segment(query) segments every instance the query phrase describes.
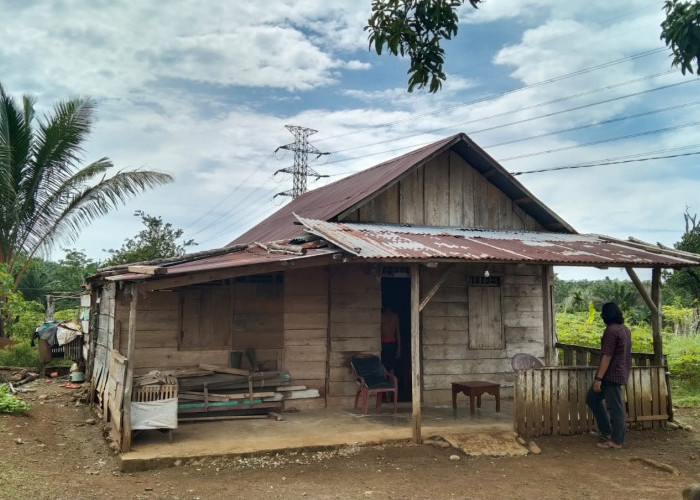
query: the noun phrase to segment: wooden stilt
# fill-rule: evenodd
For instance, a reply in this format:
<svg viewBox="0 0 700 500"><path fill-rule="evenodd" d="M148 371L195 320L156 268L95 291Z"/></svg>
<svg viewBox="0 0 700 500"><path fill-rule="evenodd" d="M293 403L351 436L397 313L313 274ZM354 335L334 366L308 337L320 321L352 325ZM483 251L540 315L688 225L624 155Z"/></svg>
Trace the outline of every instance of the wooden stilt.
<svg viewBox="0 0 700 500"><path fill-rule="evenodd" d="M420 335L420 288L419 265L415 263L411 265L411 344L412 386L412 420L413 442L419 445L422 441L421 434L421 394Z"/></svg>

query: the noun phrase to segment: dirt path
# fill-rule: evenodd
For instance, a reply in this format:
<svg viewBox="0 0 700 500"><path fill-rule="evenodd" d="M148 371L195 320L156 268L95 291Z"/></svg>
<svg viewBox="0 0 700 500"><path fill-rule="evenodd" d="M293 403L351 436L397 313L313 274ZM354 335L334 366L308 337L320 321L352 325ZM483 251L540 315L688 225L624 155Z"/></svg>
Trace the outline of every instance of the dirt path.
<svg viewBox="0 0 700 500"><path fill-rule="evenodd" d="M210 499L253 498L279 499L298 498L383 498L570 499L652 499L681 498L681 489L688 483L700 483L700 441L698 437L699 410L679 410L680 419L694 426L694 431L631 431L627 450L598 450L589 436L543 438L536 440L543 452L536 456L505 458L469 458L454 449L429 446L386 446L235 459L210 459L155 471L126 474L118 473L117 460L103 439L100 424L92 424L94 418L87 407L75 404L71 389L60 387L57 381L48 384L38 381L29 386L38 391L23 395L34 407L27 415L0 415L0 499ZM646 465L635 458L645 458L669 465L679 471L677 476Z"/></svg>

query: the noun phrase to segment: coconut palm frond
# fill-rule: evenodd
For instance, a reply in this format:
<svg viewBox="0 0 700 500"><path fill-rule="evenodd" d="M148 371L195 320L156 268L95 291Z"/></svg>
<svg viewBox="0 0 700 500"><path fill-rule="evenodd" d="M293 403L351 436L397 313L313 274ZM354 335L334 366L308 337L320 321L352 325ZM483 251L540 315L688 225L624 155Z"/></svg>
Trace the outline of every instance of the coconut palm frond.
<svg viewBox="0 0 700 500"><path fill-rule="evenodd" d="M49 232L74 198L76 194L85 190L89 183L113 166L107 158L103 158L84 167L51 192L45 193L41 200L41 204L34 207L32 212L24 215L21 234L17 239L17 247L25 249L34 248L38 241L42 240L45 233Z"/></svg>
<svg viewBox="0 0 700 500"><path fill-rule="evenodd" d="M41 199L35 201L34 197L53 192L60 188L63 183L72 176L82 160L82 150L81 143L87 138L93 121L94 103L91 99L76 98L68 101L58 103L55 107L53 115L45 118L40 124L35 134L34 153L33 161L27 165L27 169L21 191L27 196L27 202L32 203L36 202L42 203Z"/></svg>
<svg viewBox="0 0 700 500"><path fill-rule="evenodd" d="M172 177L163 173L140 170L119 172L107 179L104 174L113 165L106 157L83 166L83 143L91 130L94 119L95 101L87 97L79 97L57 103L51 113L39 119L34 130L34 97L24 95L21 105L7 95L0 83L0 264L7 264L10 269L22 268L15 277L15 284L19 281L29 259L38 252L50 248L54 241L62 240L71 241L88 224L143 191L172 181Z"/></svg>
<svg viewBox="0 0 700 500"><path fill-rule="evenodd" d="M100 217L108 213L136 195L148 189L171 182L173 177L168 174L152 171L135 170L131 171L121 171L109 178L104 179L97 185L88 187L75 194L59 216L54 221L52 226L43 226L44 231L35 233L32 245L32 252L44 249L50 248L53 243L59 241L68 243L74 241L80 231Z"/></svg>

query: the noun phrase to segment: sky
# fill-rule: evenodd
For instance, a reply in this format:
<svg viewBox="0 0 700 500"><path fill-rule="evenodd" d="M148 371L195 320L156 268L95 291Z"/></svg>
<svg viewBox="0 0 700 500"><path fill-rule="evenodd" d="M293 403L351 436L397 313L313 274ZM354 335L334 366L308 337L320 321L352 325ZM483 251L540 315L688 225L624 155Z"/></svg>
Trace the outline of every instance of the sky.
<svg viewBox="0 0 700 500"><path fill-rule="evenodd" d="M371 0L178 1L51 1L0 0L0 81L9 95L34 94L40 116L61 99L89 95L97 101L97 122L84 148L85 163L108 156L118 169L140 168L171 173L175 182L142 195L84 230L73 243L57 242L51 258L57 258L65 247L83 249L94 260L106 259L105 249L116 248L142 228L136 210L159 216L199 243L194 252L223 246L290 200L276 194L292 188L292 177L276 171L293 165L293 153L277 147L294 142L285 124L317 129L308 141L326 156L309 158L309 167L328 177L308 181L311 190L431 142L463 131L511 172L545 171L518 174L521 183L578 231L673 245L684 233L684 211L700 212L700 79L671 67L669 52L659 37L663 2L590 0L488 0L477 10L462 6L458 36L445 44L447 80L438 94L406 90L408 60L368 50L366 26ZM556 268L561 277L594 279L604 275L580 268ZM611 278L626 278L624 271L611 270Z"/></svg>

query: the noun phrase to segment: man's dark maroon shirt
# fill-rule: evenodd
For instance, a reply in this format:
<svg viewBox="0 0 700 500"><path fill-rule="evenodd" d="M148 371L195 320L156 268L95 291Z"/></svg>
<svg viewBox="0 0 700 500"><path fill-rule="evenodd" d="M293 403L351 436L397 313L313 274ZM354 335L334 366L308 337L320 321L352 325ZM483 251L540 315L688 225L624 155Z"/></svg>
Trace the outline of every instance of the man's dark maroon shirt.
<svg viewBox="0 0 700 500"><path fill-rule="evenodd" d="M610 382L621 385L625 385L628 379L631 363L631 334L629 329L624 325L614 323L607 326L604 332L601 342L601 352L611 356L611 360L608 369L602 378Z"/></svg>

